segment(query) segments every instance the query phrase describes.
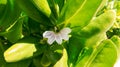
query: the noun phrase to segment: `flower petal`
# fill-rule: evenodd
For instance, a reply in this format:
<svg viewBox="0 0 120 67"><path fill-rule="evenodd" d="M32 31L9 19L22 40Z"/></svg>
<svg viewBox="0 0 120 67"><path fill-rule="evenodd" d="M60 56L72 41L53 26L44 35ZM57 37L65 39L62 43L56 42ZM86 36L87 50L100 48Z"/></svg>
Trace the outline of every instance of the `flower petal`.
<svg viewBox="0 0 120 67"><path fill-rule="evenodd" d="M69 28L64 28L59 32L65 34L69 34L71 31L71 29Z"/></svg>
<svg viewBox="0 0 120 67"><path fill-rule="evenodd" d="M52 44L55 40L55 34L51 34L53 35L49 36L47 43L48 41L48 44Z"/></svg>
<svg viewBox="0 0 120 67"><path fill-rule="evenodd" d="M49 38L55 33L53 31L46 31L43 33L43 37L45 38Z"/></svg>
<svg viewBox="0 0 120 67"><path fill-rule="evenodd" d="M55 40L55 33L52 31L45 31L43 34L44 39L45 38L48 38L47 42L49 43L47 44L52 44Z"/></svg>
<svg viewBox="0 0 120 67"><path fill-rule="evenodd" d="M69 40L69 36L66 34L60 34L62 39L67 40Z"/></svg>
<svg viewBox="0 0 120 67"><path fill-rule="evenodd" d="M71 29L69 28L65 28L60 31L61 38L65 40L69 40L69 36L68 35L71 31Z"/></svg>
<svg viewBox="0 0 120 67"><path fill-rule="evenodd" d="M56 34L55 38L56 36L55 40L56 38L56 42L59 44L62 44L62 39L60 35L61 34Z"/></svg>

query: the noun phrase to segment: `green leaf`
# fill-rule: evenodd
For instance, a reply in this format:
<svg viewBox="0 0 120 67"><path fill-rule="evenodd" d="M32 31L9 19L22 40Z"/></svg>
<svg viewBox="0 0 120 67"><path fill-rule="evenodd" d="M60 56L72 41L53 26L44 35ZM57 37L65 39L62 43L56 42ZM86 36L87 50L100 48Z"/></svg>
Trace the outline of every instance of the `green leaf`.
<svg viewBox="0 0 120 67"><path fill-rule="evenodd" d="M73 67L76 62L78 58L77 58L79 54L82 49L83 47L84 49L85 40L79 37L79 35L75 34L71 34L74 35L70 38L68 44L67 42L65 46L68 54L68 66L73 65Z"/></svg>
<svg viewBox="0 0 120 67"><path fill-rule="evenodd" d="M94 47L92 53L91 54L87 54L84 56L83 57L76 66L77 67L113 67L113 66L116 61L117 56L117 52L115 44L110 40L105 40L101 42L98 46ZM90 52L89 50L88 52Z"/></svg>
<svg viewBox="0 0 120 67"><path fill-rule="evenodd" d="M116 15L115 12L110 10L91 21L90 23L81 30L80 29L77 33L75 32L74 32L71 34L72 36L69 41L69 42L66 47L66 48L68 52L68 57L69 65L73 64L73 66L76 62L78 58L78 56L81 51L84 47L91 48L99 44L102 40L106 39L106 34L105 36L106 31L110 29L110 28L113 24L115 20Z"/></svg>
<svg viewBox="0 0 120 67"><path fill-rule="evenodd" d="M51 26L52 24L49 18L45 16L42 12L41 13L33 3L32 0L16 0L17 3L22 10L31 18L36 21L45 25Z"/></svg>
<svg viewBox="0 0 120 67"><path fill-rule="evenodd" d="M118 53L120 50L120 38L118 36L114 35L111 39L115 44L118 50ZM120 54L120 53L119 53L119 54Z"/></svg>
<svg viewBox="0 0 120 67"><path fill-rule="evenodd" d="M21 11L17 4L16 5L16 0L7 0L7 2L6 7L3 13L3 15L0 20L0 25L1 31L5 31L6 27L7 28L17 20L21 13Z"/></svg>
<svg viewBox="0 0 120 67"><path fill-rule="evenodd" d="M59 6L59 7L60 13L62 9L66 1L67 0L55 0L55 1Z"/></svg>
<svg viewBox="0 0 120 67"><path fill-rule="evenodd" d="M106 40L104 41L99 45L104 45L102 49L100 48L101 49L99 53L97 55L93 61L90 65L90 67L113 67L115 62L116 62L117 56L117 50L115 44L110 40ZM93 56L95 56L94 54ZM99 49L99 46L98 47ZM99 51L99 50L98 49L98 51Z"/></svg>
<svg viewBox="0 0 120 67"><path fill-rule="evenodd" d="M46 52L45 50L46 57L48 58L52 65L53 65L61 58L61 54L51 50L47 50Z"/></svg>
<svg viewBox="0 0 120 67"><path fill-rule="evenodd" d="M6 4L7 2L7 0L0 0L0 4Z"/></svg>
<svg viewBox="0 0 120 67"><path fill-rule="evenodd" d="M81 1L77 0L70 0L68 1L67 2L63 8L61 14L60 15L60 19L58 20L58 24L63 23L65 24L65 26L69 24L71 24L71 27L78 27L79 29L79 30L85 26L86 26L96 13L99 8L101 5L102 4L103 6L103 2L106 2L102 0L95 0L97 1L91 0L87 1L89 0L79 0Z"/></svg>
<svg viewBox="0 0 120 67"><path fill-rule="evenodd" d="M3 16L5 9L7 2L7 0L0 0L0 18Z"/></svg>
<svg viewBox="0 0 120 67"><path fill-rule="evenodd" d="M2 66L5 67L29 67L31 62L31 59L26 60L22 61L11 63L7 63L4 65Z"/></svg>
<svg viewBox="0 0 120 67"><path fill-rule="evenodd" d="M55 45L52 46L49 46L44 44L44 45L38 45L38 46L36 46L37 47L37 52L36 53L34 53L36 55L35 58L33 59L33 62L35 64L36 67L44 67L45 66L45 67L48 67L49 66L49 67L53 67L53 66L61 57L62 54L58 52L57 52L57 48L58 48L58 51L60 49L60 51L62 51L62 49L60 49L60 45L58 46L58 45L56 45L57 47L55 48ZM42 54L40 54L42 52ZM38 53L37 53L38 52Z"/></svg>
<svg viewBox="0 0 120 67"><path fill-rule="evenodd" d="M81 51L77 60L76 65L75 63L76 67L82 66L80 67L84 67L86 65L87 61L90 57L90 56L92 53L94 49L92 48L84 47Z"/></svg>
<svg viewBox="0 0 120 67"><path fill-rule="evenodd" d="M56 23L57 20L59 15L59 7L58 2L57 4L55 0L48 0L48 2L50 6L51 10L51 14L50 19L54 22L52 23Z"/></svg>
<svg viewBox="0 0 120 67"><path fill-rule="evenodd" d="M115 63L115 67L119 67L120 61L120 38L119 37L115 35L115 37L114 35L111 39L114 43L117 48L118 55L116 65Z"/></svg>
<svg viewBox="0 0 120 67"><path fill-rule="evenodd" d="M4 47L1 41L0 42L0 67L4 67L3 66L5 63L4 56L3 55L4 51Z"/></svg>
<svg viewBox="0 0 120 67"><path fill-rule="evenodd" d="M14 43L21 38L22 38L23 34L22 36L22 29L23 19L19 19L19 20L14 22L10 27L6 29L6 34L3 35L11 42Z"/></svg>
<svg viewBox="0 0 120 67"><path fill-rule="evenodd" d="M43 67L47 67L50 66L51 62L49 59L49 57L46 57L48 56L44 53L41 59L41 64Z"/></svg>
<svg viewBox="0 0 120 67"><path fill-rule="evenodd" d="M114 23L116 16L116 14L114 10L109 10L99 16L97 17L93 20L85 27L79 32L81 33L79 33L82 38L86 39L86 44L84 45L89 46L94 46L95 45L106 38L106 37L105 33L111 28Z"/></svg>

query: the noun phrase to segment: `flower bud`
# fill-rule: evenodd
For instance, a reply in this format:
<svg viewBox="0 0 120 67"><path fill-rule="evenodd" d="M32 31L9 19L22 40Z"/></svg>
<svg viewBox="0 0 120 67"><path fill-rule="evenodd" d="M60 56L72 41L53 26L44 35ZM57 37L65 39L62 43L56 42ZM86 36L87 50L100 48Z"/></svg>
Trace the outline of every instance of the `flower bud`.
<svg viewBox="0 0 120 67"><path fill-rule="evenodd" d="M36 51L35 44L31 43L17 43L15 44L9 48L4 52L4 57L7 63L8 62L15 62L28 58L32 57L34 52Z"/></svg>

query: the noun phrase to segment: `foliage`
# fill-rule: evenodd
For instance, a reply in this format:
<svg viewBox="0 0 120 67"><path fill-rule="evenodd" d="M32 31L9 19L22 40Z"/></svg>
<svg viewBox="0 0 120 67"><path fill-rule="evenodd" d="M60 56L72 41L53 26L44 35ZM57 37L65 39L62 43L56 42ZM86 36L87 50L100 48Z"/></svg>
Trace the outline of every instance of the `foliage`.
<svg viewBox="0 0 120 67"><path fill-rule="evenodd" d="M117 61L119 61L120 57L120 25L120 1L114 0L0 0L0 67L112 67L117 65ZM55 33L51 35L51 34L44 38L43 33L47 31ZM49 39L50 40L54 39L58 42L51 42L54 44L49 44L47 40L48 37ZM71 30L69 33L65 30L66 28Z"/></svg>

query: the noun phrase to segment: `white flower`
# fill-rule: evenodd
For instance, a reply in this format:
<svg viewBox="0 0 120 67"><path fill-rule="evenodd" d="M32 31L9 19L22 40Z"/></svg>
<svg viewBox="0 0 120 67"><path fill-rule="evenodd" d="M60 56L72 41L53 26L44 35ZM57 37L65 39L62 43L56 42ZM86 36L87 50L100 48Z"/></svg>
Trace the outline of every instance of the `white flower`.
<svg viewBox="0 0 120 67"><path fill-rule="evenodd" d="M58 44L62 44L62 39L65 40L69 40L69 35L68 35L71 31L71 29L69 28L63 28L60 32L56 33L52 31L46 31L43 33L43 37L46 38L48 38L47 42L49 43L47 44L52 44L55 40Z"/></svg>

